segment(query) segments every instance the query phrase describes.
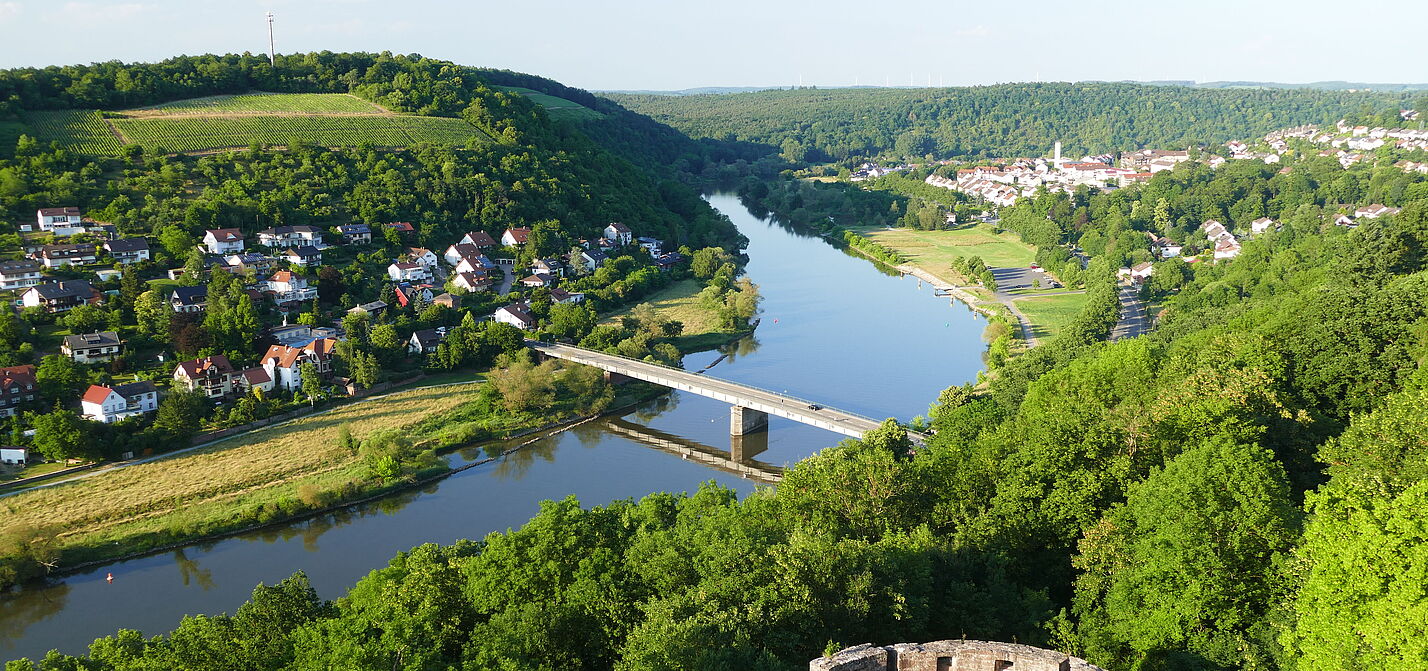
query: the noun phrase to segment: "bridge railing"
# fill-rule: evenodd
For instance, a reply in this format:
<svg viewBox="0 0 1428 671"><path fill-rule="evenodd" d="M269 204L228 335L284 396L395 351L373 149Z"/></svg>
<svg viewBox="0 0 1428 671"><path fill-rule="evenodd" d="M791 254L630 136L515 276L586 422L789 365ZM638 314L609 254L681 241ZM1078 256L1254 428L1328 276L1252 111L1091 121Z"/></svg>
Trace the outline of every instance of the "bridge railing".
<svg viewBox="0 0 1428 671"><path fill-rule="evenodd" d="M625 356L571 345L548 343L529 339L525 341L528 346L538 350L557 347L569 349L600 356L611 357L642 365L659 367L675 372L690 375L694 375L684 369L657 362L652 362ZM701 377L733 385L745 387L765 393L775 395L808 405L821 404L816 401L799 397L750 384L707 375L699 375ZM868 416L829 406L822 406L829 409L879 425L885 419L877 419Z"/></svg>

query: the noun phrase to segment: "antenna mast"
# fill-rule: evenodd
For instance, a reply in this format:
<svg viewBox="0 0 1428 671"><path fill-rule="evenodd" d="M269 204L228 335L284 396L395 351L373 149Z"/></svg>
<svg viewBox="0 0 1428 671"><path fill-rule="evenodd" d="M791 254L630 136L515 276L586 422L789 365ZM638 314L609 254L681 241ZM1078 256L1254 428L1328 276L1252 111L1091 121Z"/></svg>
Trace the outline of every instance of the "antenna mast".
<svg viewBox="0 0 1428 671"><path fill-rule="evenodd" d="M275 56L273 32L273 26L274 16L273 12L269 11L266 14L266 19L268 28L270 65L275 68Z"/></svg>

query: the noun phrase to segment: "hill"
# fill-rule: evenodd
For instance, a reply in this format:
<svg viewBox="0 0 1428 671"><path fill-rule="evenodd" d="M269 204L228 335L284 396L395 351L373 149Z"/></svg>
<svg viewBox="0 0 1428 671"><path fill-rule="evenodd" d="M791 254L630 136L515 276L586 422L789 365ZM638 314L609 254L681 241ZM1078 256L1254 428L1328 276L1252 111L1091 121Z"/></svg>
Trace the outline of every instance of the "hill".
<svg viewBox="0 0 1428 671"><path fill-rule="evenodd" d="M885 156L998 157L1048 154L1057 140L1070 155L1147 147L1170 147L1243 138L1302 123L1331 121L1364 104L1383 105L1398 98L1341 91L1210 89L1118 83L1025 83L976 87L920 89L818 89L772 90L737 94L680 96L608 94L609 99L695 137L754 142L795 162L821 162Z"/></svg>

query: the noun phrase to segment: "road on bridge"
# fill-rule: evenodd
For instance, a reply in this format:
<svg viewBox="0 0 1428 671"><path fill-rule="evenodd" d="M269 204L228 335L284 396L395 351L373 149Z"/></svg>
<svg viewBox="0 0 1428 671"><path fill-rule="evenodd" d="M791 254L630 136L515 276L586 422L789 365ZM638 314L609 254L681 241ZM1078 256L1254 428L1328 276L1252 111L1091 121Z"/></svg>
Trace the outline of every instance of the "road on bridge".
<svg viewBox="0 0 1428 671"><path fill-rule="evenodd" d="M542 354L591 366L637 379L711 398L742 407L789 419L860 439L868 432L880 426L880 421L806 400L705 375L700 375L669 367L573 346L527 340L526 345ZM925 437L909 431L909 436L920 443Z"/></svg>

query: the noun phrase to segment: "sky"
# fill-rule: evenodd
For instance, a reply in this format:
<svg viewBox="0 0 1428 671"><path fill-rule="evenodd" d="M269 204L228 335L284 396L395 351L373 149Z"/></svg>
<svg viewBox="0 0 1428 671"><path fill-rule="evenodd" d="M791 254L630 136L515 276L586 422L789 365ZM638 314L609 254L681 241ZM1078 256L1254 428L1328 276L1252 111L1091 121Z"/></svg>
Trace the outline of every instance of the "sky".
<svg viewBox="0 0 1428 671"><path fill-rule="evenodd" d="M1421 0L1334 2L1317 0L1102 0L1094 3L1059 0L949 0L918 2L899 0L717 0L713 2L488 0L0 0L0 68L111 61L154 61L181 54L267 51L266 11L274 12L277 51L284 53L330 50L416 53L468 65L504 68L537 74L588 90L668 90L707 86L969 85L1017 81L1156 80L1346 81L1416 83L1427 80L1428 41L1408 34L1406 27L1428 25L1428 3Z"/></svg>

